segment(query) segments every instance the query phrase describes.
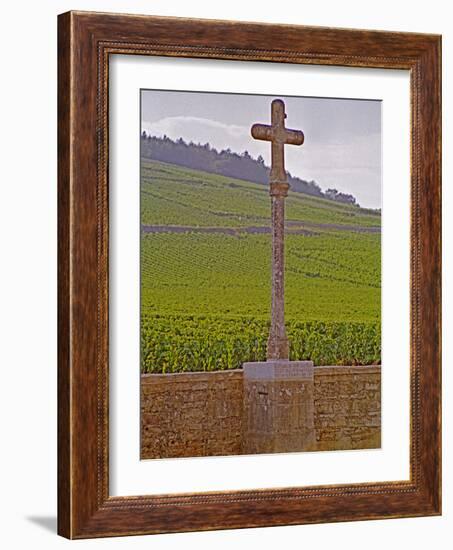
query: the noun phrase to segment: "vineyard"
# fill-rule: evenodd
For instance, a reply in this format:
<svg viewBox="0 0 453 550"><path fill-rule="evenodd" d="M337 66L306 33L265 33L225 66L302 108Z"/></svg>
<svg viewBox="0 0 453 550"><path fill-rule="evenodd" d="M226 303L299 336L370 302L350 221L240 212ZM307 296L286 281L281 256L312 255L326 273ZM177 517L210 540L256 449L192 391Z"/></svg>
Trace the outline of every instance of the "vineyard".
<svg viewBox="0 0 453 550"><path fill-rule="evenodd" d="M239 368L244 361L265 360L270 311L270 211L268 190L262 185L151 161L142 161L141 204L141 342L143 372L172 372ZM287 201L285 300L288 336L291 342L291 359L311 359L317 364L371 364L380 362L380 216L373 212L290 191Z"/></svg>

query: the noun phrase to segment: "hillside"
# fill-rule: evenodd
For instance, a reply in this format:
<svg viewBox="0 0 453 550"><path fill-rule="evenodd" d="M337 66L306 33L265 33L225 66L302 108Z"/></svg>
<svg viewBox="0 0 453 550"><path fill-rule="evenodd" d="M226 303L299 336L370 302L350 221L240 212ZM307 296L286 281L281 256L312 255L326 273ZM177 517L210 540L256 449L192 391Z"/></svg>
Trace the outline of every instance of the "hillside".
<svg viewBox="0 0 453 550"><path fill-rule="evenodd" d="M264 359L270 308L270 204L268 192L262 185L142 159L141 204L142 235L141 242L142 289L142 369L151 372L193 369L237 368L243 361ZM317 362L367 363L380 362L380 216L359 208L290 191L287 201L286 254L286 312L293 359L310 357Z"/></svg>
<svg viewBox="0 0 453 550"><path fill-rule="evenodd" d="M181 138L175 141L166 136L160 137L152 136L143 132L141 139L141 157L148 160L164 162L213 174L221 175L264 185L268 184L270 169L261 155L255 159L245 150L241 155L229 149L219 151L207 143L203 144L187 143ZM346 204L356 205L356 200L353 195L340 192L335 189L328 189L324 193L315 181L308 181L294 176L287 172L287 177L293 191Z"/></svg>

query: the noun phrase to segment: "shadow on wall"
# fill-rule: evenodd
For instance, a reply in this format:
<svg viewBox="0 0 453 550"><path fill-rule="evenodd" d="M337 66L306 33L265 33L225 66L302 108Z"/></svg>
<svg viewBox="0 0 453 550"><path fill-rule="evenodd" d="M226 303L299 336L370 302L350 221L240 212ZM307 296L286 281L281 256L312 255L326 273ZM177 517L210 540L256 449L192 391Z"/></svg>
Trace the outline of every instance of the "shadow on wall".
<svg viewBox="0 0 453 550"><path fill-rule="evenodd" d="M36 525L49 532L56 533L57 531L57 516L27 516L26 520Z"/></svg>

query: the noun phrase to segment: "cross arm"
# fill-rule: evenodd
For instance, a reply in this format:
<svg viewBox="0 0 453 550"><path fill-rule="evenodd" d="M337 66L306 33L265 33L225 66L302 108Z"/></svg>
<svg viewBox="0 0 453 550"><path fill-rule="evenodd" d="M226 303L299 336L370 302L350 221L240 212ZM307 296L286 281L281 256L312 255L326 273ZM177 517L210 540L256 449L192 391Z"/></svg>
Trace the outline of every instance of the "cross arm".
<svg viewBox="0 0 453 550"><path fill-rule="evenodd" d="M251 134L254 139L269 141L272 141L272 127L268 125L260 124L253 124L252 128L251 129Z"/></svg>
<svg viewBox="0 0 453 550"><path fill-rule="evenodd" d="M254 124L251 129L252 137L255 139L279 143L283 143L295 145L302 145L304 141L304 135L302 131L284 128L280 129L280 128L275 129L271 126L263 124Z"/></svg>
<svg viewBox="0 0 453 550"><path fill-rule="evenodd" d="M302 145L304 141L304 135L302 131L298 130L289 129L285 129L285 143L295 145Z"/></svg>

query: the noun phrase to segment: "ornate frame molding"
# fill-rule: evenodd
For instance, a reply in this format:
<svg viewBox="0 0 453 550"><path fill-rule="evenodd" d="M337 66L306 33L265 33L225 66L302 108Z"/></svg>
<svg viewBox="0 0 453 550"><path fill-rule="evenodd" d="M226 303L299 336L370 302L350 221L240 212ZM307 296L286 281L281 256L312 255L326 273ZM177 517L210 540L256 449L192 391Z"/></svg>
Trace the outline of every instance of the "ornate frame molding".
<svg viewBox="0 0 453 550"><path fill-rule="evenodd" d="M441 261L440 257L441 167L441 136L440 37L431 35L156 17L75 12L59 15L58 197L59 265L59 353L58 390L59 407L58 532L67 538L80 538L137 534L431 515L441 514L440 347ZM189 57L399 69L409 69L411 77L411 440L410 481L152 496L110 497L108 489L108 87L109 80L108 61L110 54Z"/></svg>

